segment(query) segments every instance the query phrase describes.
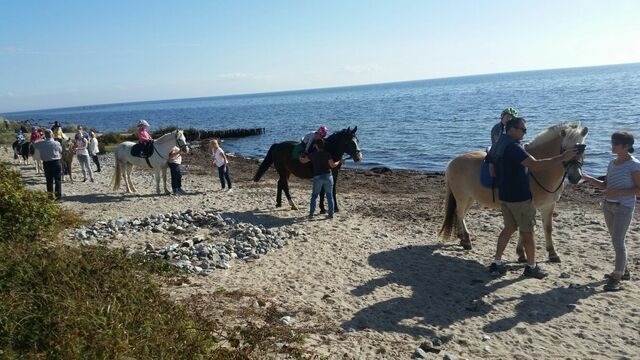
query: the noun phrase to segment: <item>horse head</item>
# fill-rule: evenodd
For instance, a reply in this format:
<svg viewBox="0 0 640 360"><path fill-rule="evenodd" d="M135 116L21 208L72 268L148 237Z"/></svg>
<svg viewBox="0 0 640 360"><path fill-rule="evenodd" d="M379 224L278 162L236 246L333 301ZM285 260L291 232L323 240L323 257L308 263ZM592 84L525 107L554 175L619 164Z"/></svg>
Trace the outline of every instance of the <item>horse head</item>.
<svg viewBox="0 0 640 360"><path fill-rule="evenodd" d="M342 157L342 154L347 154L356 162L360 162L363 158L359 144L359 140L356 135L357 126L352 129L350 127L334 133L327 138L326 145L326 150L335 157Z"/></svg>
<svg viewBox="0 0 640 360"><path fill-rule="evenodd" d="M177 145L180 149L182 151L186 153L190 152L189 151L188 143L187 143L185 135L183 130L176 130L175 133L175 137Z"/></svg>
<svg viewBox="0 0 640 360"><path fill-rule="evenodd" d="M573 148L578 144L584 144L585 139L588 132L588 127L583 127L578 123L569 123L560 131L560 135L562 138L561 149L562 151ZM577 157L567 162L563 163L569 181L573 184L577 184L582 176L581 168L584 161L585 152L581 151Z"/></svg>

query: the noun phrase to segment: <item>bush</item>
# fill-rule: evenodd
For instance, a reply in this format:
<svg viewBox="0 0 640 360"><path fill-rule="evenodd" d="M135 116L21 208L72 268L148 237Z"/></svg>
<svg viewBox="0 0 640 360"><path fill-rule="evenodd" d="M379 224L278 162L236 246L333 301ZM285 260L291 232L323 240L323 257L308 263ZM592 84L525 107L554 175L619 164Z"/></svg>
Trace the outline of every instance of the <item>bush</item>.
<svg viewBox="0 0 640 360"><path fill-rule="evenodd" d="M25 189L20 174L0 164L0 358L107 359L118 358L157 359L246 359L271 357L276 353L284 353L293 358L304 358L304 352L294 345L304 339L278 321L282 314L267 310L259 326L252 322L253 308L241 308L235 316L235 325L229 325L226 319L219 319L218 301L204 301L205 295L192 298L183 305L176 303L163 291L157 279L171 280L177 285L187 282L175 267L159 259L152 259L139 254L129 255L125 249L113 250L103 247L75 247L44 240L56 238L62 227L75 226L79 220L76 215L60 209L46 193ZM238 304L233 294L222 291L215 295L221 298L228 297L233 305Z"/></svg>
<svg viewBox="0 0 640 360"><path fill-rule="evenodd" d="M31 241L42 238L50 238L59 230L58 217L60 210L49 193L39 191L26 191L19 174L4 164L0 164L0 241Z"/></svg>

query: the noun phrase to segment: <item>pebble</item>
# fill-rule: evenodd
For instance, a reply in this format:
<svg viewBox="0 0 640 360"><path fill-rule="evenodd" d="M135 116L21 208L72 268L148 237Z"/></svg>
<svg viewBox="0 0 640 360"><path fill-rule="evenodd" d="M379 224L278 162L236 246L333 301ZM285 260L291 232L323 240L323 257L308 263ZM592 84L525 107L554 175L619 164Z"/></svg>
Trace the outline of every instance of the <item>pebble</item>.
<svg viewBox="0 0 640 360"><path fill-rule="evenodd" d="M88 244L108 239L121 238L127 234L144 233L166 233L173 234L172 238L175 242L162 248L147 243L139 251L149 256L162 258L176 266L196 274L208 275L215 269L229 269L231 260L253 261L268 253L283 247L292 239L306 238L307 234L295 226L285 226L275 229L266 229L263 224L256 225L240 222L232 218L225 218L214 209L199 211L187 210L180 212L151 215L147 217L128 220L120 218L114 220L97 222L92 225L80 227L70 232L69 237L79 242ZM203 229L210 231L208 236L202 234Z"/></svg>

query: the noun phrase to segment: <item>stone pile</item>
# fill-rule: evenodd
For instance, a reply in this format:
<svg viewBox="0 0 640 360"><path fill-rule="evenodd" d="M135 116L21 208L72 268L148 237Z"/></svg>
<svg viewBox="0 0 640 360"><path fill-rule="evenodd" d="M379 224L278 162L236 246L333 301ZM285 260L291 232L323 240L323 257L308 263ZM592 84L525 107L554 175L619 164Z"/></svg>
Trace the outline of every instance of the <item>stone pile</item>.
<svg viewBox="0 0 640 360"><path fill-rule="evenodd" d="M215 268L228 269L233 259L252 261L267 253L283 247L292 239L299 238L306 240L306 234L298 228L286 226L276 229L268 229L263 226L240 222L232 218L223 218L215 209L195 211L188 209L182 212L176 212L152 215L144 218L131 220L119 219L97 222L91 226L75 229L69 236L73 239L88 244L94 242L105 242L135 233L153 233L170 235L175 242L163 248L156 248L148 242L141 251L150 256L158 257L190 272L208 276ZM201 234L208 229L208 235Z"/></svg>

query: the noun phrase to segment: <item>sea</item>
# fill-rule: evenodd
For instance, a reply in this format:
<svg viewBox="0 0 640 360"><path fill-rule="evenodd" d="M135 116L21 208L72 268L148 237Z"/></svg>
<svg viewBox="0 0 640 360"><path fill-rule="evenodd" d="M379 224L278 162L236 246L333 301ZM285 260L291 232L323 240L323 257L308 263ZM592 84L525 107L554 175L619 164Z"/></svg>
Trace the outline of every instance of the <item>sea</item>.
<svg viewBox="0 0 640 360"><path fill-rule="evenodd" d="M610 135L615 130L628 130L640 137L640 63L619 65L492 74L297 91L86 106L21 112L2 114L12 120L30 119L34 123L49 127L55 119L63 124L81 124L104 132L129 130L140 119L146 119L151 125L151 129L172 126L210 130L245 128L265 128L264 135L225 139L222 145L225 151L248 157L263 158L272 143L288 140L296 140L321 125L327 125L331 132L357 126L357 133L365 160L359 165L347 160L346 166L365 168L383 166L395 169L412 169L430 172L443 172L451 159L464 152L485 149L490 143L490 129L499 119L500 112L507 107L515 107L527 120L528 132L524 141L551 126L566 121L578 121L589 128L584 169L593 174L604 174L611 158Z"/></svg>

